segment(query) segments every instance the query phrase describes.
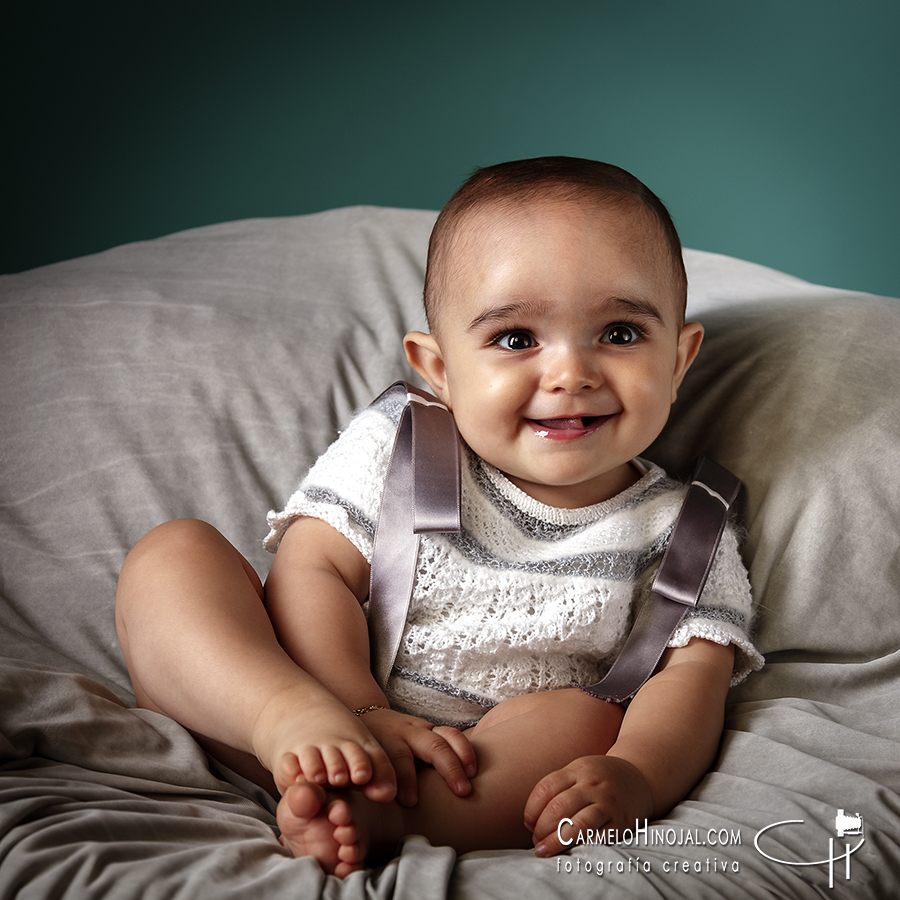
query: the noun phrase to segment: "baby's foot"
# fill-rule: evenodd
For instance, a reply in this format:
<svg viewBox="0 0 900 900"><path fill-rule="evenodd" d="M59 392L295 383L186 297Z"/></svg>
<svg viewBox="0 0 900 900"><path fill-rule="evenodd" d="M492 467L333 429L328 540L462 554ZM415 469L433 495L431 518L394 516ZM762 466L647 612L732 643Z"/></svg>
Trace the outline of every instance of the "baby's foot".
<svg viewBox="0 0 900 900"><path fill-rule="evenodd" d="M295 857L313 856L327 873L342 877L362 867L366 859L367 839L354 819L351 802L353 792L345 792L330 799L322 787L307 783L296 783L288 788L278 805L277 819L282 835L282 844L292 851Z"/></svg>
<svg viewBox="0 0 900 900"><path fill-rule="evenodd" d="M270 699L257 721L251 741L254 753L265 768L271 772L278 790L282 795L294 783L303 782L333 787L359 786L370 799L380 801L392 799L396 792L396 781L393 768L384 751L362 722L334 698L311 702L299 691L284 691Z"/></svg>

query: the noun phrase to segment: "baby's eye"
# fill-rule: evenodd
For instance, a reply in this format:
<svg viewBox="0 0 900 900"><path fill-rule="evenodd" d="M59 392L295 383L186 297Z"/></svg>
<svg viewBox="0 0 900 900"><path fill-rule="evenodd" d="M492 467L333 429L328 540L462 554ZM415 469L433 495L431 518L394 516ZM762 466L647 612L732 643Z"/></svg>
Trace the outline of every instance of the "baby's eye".
<svg viewBox="0 0 900 900"><path fill-rule="evenodd" d="M503 349L517 351L531 349L535 344L533 337L528 332L522 331L512 331L501 334L494 339L494 343Z"/></svg>
<svg viewBox="0 0 900 900"><path fill-rule="evenodd" d="M607 328L601 338L601 342L621 346L626 346L638 342L643 335L640 329L633 325L618 323Z"/></svg>

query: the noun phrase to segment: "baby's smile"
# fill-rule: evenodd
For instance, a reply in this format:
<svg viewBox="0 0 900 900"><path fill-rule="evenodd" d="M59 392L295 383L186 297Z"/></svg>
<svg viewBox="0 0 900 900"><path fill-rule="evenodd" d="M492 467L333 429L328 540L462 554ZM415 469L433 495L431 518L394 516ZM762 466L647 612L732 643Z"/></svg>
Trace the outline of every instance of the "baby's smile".
<svg viewBox="0 0 900 900"><path fill-rule="evenodd" d="M588 436L596 431L612 418L612 415L599 416L595 415L525 420L539 437L551 440L573 440Z"/></svg>

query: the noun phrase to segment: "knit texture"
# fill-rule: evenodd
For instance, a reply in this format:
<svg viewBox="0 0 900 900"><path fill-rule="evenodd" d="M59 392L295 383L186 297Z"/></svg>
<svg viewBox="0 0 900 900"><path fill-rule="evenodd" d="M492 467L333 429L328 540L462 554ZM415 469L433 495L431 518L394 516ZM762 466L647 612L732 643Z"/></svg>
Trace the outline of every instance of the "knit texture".
<svg viewBox="0 0 900 900"><path fill-rule="evenodd" d="M405 629L387 692L392 707L445 724L470 724L503 699L527 693L596 682L607 672L627 637L636 608L649 592L687 489L650 462L635 460L642 477L631 487L606 502L576 509L553 508L532 499L481 458L468 451L462 467L461 533L422 535L414 588ZM383 400L359 413L309 472L282 511L269 513L270 532L264 545L273 552L289 524L298 516L318 516L346 536L371 564L375 530L387 468L402 404ZM680 648L694 636L736 647L733 684L764 663L749 638L751 596L734 529L727 528L698 607L689 611L668 645Z"/></svg>

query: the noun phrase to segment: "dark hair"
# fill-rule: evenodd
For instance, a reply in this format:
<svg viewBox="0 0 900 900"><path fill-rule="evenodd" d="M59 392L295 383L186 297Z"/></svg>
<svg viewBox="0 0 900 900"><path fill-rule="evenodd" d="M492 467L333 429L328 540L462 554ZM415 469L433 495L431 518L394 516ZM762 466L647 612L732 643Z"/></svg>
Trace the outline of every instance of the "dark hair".
<svg viewBox="0 0 900 900"><path fill-rule="evenodd" d="M527 203L542 199L588 200L607 206L638 206L650 213L660 227L671 258L675 280L685 305L687 292L687 281L680 240L670 214L660 199L637 178L622 168L598 161L571 157L555 156L512 161L478 169L454 194L438 216L429 242L424 294L425 310L430 325L434 324L435 301L450 245L460 222L471 210L494 203L503 204Z"/></svg>

